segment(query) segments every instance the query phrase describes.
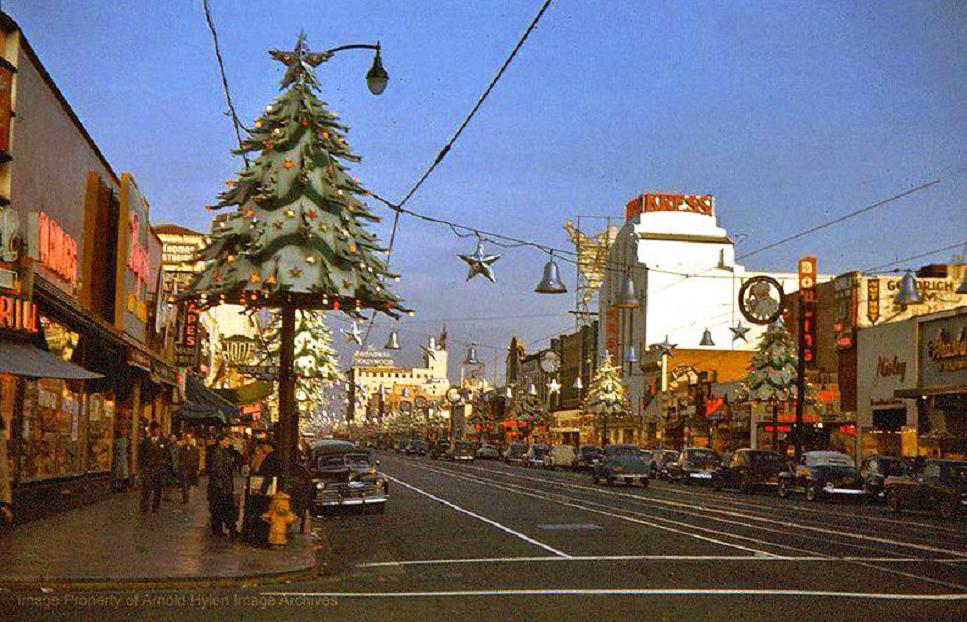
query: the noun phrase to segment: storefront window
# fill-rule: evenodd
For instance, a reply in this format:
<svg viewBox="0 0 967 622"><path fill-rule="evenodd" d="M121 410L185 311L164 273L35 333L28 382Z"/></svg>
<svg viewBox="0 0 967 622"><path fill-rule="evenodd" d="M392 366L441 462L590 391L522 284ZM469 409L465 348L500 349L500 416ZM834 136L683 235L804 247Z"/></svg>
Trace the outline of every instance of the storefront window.
<svg viewBox="0 0 967 622"><path fill-rule="evenodd" d="M87 467L88 472L105 472L111 470L112 464L115 411L115 404L113 400L102 394L91 394L88 398L88 415L87 448L88 452Z"/></svg>
<svg viewBox="0 0 967 622"><path fill-rule="evenodd" d="M0 418L3 424L0 433L0 442L7 442L7 450L6 454L9 462L9 473L14 473L15 461L11 441L12 436L15 402L16 386L17 380L15 376L0 374Z"/></svg>
<svg viewBox="0 0 967 622"><path fill-rule="evenodd" d="M27 382L24 399L20 476L20 481L26 482L81 474L81 451L80 432L82 409L82 395L70 390L64 381L48 379Z"/></svg>

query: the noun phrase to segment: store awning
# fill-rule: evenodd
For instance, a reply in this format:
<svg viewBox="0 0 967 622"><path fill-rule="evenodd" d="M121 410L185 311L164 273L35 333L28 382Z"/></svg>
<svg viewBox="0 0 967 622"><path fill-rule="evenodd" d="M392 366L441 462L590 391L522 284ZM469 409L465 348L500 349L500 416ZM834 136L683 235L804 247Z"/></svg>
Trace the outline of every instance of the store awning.
<svg viewBox="0 0 967 622"><path fill-rule="evenodd" d="M189 374L185 381L185 402L176 413L179 417L198 421L207 419L225 422L237 415L237 405L227 400L211 389L205 386L203 382L193 375Z"/></svg>
<svg viewBox="0 0 967 622"><path fill-rule="evenodd" d="M68 380L88 380L102 378L103 376L66 361L46 351L27 343L0 341L0 373L33 378L52 378Z"/></svg>
<svg viewBox="0 0 967 622"><path fill-rule="evenodd" d="M220 424L226 424L227 418L219 411L210 407L197 405L197 404L186 402L180 406L176 412L176 416L182 419L198 422L202 422Z"/></svg>
<svg viewBox="0 0 967 622"><path fill-rule="evenodd" d="M272 395L275 389L275 383L264 381L257 381L232 389L214 389L215 392L226 399L240 406L253 403Z"/></svg>

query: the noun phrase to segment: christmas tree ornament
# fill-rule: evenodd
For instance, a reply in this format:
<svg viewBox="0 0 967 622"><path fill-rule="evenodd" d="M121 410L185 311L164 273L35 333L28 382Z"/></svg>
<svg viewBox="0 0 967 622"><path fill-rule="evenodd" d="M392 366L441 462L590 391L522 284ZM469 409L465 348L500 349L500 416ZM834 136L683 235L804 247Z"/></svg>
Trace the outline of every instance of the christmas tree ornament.
<svg viewBox="0 0 967 622"><path fill-rule="evenodd" d="M346 338L346 343L354 342L358 345L362 345L362 337L360 332L356 321L353 321L349 330L344 330L342 331Z"/></svg>
<svg viewBox="0 0 967 622"><path fill-rule="evenodd" d="M733 335L733 342L741 338L744 342L747 342L747 339L746 335L751 328L744 326L740 320L737 325L729 328Z"/></svg>
<svg viewBox="0 0 967 622"><path fill-rule="evenodd" d="M546 385L548 395L559 394L561 387L560 383L558 382L556 378L552 378Z"/></svg>
<svg viewBox="0 0 967 622"><path fill-rule="evenodd" d="M500 255L488 255L484 253L482 240L478 239L475 251L472 255L458 255L469 267L468 275L466 280L468 281L478 275L482 275L493 283L497 283L495 277L492 267L493 264L500 259Z"/></svg>

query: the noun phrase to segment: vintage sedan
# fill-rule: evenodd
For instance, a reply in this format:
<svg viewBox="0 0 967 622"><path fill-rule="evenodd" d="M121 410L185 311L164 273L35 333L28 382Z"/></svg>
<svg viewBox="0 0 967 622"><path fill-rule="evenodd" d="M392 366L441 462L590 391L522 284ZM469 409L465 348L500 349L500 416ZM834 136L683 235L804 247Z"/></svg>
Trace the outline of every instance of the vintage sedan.
<svg viewBox="0 0 967 622"><path fill-rule="evenodd" d="M721 458L717 452L708 448L685 448L676 460L665 465L666 477L671 481L689 484L694 482L703 483L709 483L712 478L712 473L720 466Z"/></svg>
<svg viewBox="0 0 967 622"><path fill-rule="evenodd" d="M434 460L443 458L445 459L450 449L450 441L447 439L441 439L431 443L429 451L429 457Z"/></svg>
<svg viewBox="0 0 967 622"><path fill-rule="evenodd" d="M866 492L874 498L881 498L885 496L884 485L886 478L907 475L912 465L908 460L899 457L874 455L864 459L859 469L860 475L863 479Z"/></svg>
<svg viewBox="0 0 967 622"><path fill-rule="evenodd" d="M446 453L446 459L456 462L459 461L465 461L472 462L475 458L475 452L473 444L468 441L455 441Z"/></svg>
<svg viewBox="0 0 967 622"><path fill-rule="evenodd" d="M530 467L544 467L549 459L549 454L550 450L549 446L545 444L535 443L528 448L524 465Z"/></svg>
<svg viewBox="0 0 967 622"><path fill-rule="evenodd" d="M579 447L575 461L574 467L577 469L592 469L594 464L600 459L601 453L600 447L590 444L584 444Z"/></svg>
<svg viewBox="0 0 967 622"><path fill-rule="evenodd" d="M884 486L888 510L898 513L906 509L913 510L934 511L943 518L951 519L959 512L967 511L967 461L943 460L926 460L919 473L887 477Z"/></svg>
<svg viewBox="0 0 967 622"><path fill-rule="evenodd" d="M649 485L651 452L646 452L633 445L623 444L619 445L609 445L604 448L601 458L593 467L592 474L592 480L594 484L605 483L612 485L619 481L630 484L638 481L644 488Z"/></svg>
<svg viewBox="0 0 967 622"><path fill-rule="evenodd" d="M521 443L511 443L504 452L502 458L505 464L518 464L522 465L526 464L528 445Z"/></svg>
<svg viewBox="0 0 967 622"><path fill-rule="evenodd" d="M814 501L824 496L841 497L866 498L866 493L863 481L850 456L839 452L829 451L812 451L802 454L799 464L779 475L778 493L780 497L786 498L793 492L800 492L805 494L807 500Z"/></svg>
<svg viewBox="0 0 967 622"><path fill-rule="evenodd" d="M425 440L415 439L410 441L404 446L404 455L414 455L423 456L427 455L429 447Z"/></svg>
<svg viewBox="0 0 967 622"><path fill-rule="evenodd" d="M388 499L388 481L378 470L379 463L370 449L358 448L351 442L334 439L323 439L313 444L308 453L307 466L311 474L311 485L310 510L317 515L341 507L368 507L382 514Z"/></svg>
<svg viewBox="0 0 967 622"><path fill-rule="evenodd" d="M725 488L732 488L748 494L758 487L778 485L779 474L788 470L788 458L772 451L756 450L745 448L733 452L727 461L723 461L722 465L712 473L711 484L715 490L721 490Z"/></svg>
<svg viewBox="0 0 967 622"><path fill-rule="evenodd" d="M574 468L575 462L577 457L577 453L574 447L570 445L552 445L544 466L551 469L570 469Z"/></svg>
<svg viewBox="0 0 967 622"><path fill-rule="evenodd" d="M500 452L497 446L487 443L483 443L476 449L476 457L479 459L500 459Z"/></svg>
<svg viewBox="0 0 967 622"><path fill-rule="evenodd" d="M679 456L679 452L674 450L662 449L657 449L652 452L652 457L650 465L652 479L663 479L667 477L666 465L677 460Z"/></svg>

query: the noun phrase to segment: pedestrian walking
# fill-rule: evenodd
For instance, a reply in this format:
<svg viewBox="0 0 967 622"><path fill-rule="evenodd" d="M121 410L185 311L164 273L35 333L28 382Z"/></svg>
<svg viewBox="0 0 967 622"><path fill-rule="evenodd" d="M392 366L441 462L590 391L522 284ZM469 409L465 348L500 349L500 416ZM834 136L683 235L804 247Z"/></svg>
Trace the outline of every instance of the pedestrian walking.
<svg viewBox="0 0 967 622"><path fill-rule="evenodd" d="M182 437L179 447L178 463L179 467L179 479L182 495L182 503L188 503L190 496L190 491L191 487L197 484L199 463L200 459L199 452L195 439L191 433L187 432Z"/></svg>
<svg viewBox="0 0 967 622"><path fill-rule="evenodd" d="M161 497L163 481L165 475L168 456L167 443L161 436L159 423L153 420L149 426L149 436L140 442L138 457L138 465L142 477L140 505L140 512L157 512Z"/></svg>
<svg viewBox="0 0 967 622"><path fill-rule="evenodd" d="M166 450L167 448L164 488L164 500L170 501L175 490L180 488L180 475L179 458L180 448L177 436L174 433L168 436Z"/></svg>
<svg viewBox="0 0 967 622"><path fill-rule="evenodd" d="M272 483L274 478L278 478L278 484L281 484L282 472L282 464L279 456L272 441L267 436L260 439L260 445L262 446L263 456L256 474L263 477L261 489L262 494L266 494ZM281 493L281 485L277 488Z"/></svg>
<svg viewBox="0 0 967 622"><path fill-rule="evenodd" d="M120 492L126 489L129 483L128 454L128 440L122 428L119 426L115 433L115 438L113 444L112 485L113 492Z"/></svg>
<svg viewBox="0 0 967 622"><path fill-rule="evenodd" d="M212 534L220 536L225 535L224 529L228 528L228 536L233 537L238 535L236 530L237 512L234 499L234 467L229 449L230 438L224 434L220 434L217 438L217 443L213 448L211 452L208 487L208 497L211 520Z"/></svg>
<svg viewBox="0 0 967 622"><path fill-rule="evenodd" d="M4 524L9 524L13 522L13 510L12 491L7 453L7 444L9 436L4 418L0 415L0 521Z"/></svg>

